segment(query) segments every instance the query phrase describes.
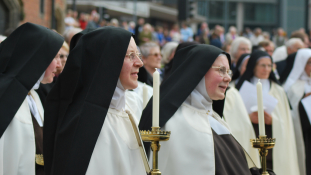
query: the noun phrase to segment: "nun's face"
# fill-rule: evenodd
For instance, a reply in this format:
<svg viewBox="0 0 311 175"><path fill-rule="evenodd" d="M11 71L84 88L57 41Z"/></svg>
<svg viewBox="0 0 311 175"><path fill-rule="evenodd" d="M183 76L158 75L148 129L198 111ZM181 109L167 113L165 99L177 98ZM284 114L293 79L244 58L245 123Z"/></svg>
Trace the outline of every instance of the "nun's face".
<svg viewBox="0 0 311 175"><path fill-rule="evenodd" d="M305 69L306 74L311 77L311 59L310 57L306 64Z"/></svg>
<svg viewBox="0 0 311 175"><path fill-rule="evenodd" d="M212 100L220 100L225 98L225 92L228 86L230 81L231 81L231 77L226 73L223 75L219 70L219 68L210 68L208 72L206 73L205 78L205 82L206 90L209 96ZM227 70L229 70L230 69L228 60L226 56L222 55L218 57L217 57L212 66L213 67L223 67Z"/></svg>
<svg viewBox="0 0 311 175"><path fill-rule="evenodd" d="M261 58L257 63L254 70L254 74L257 78L262 79L268 79L270 74L272 70L272 62L270 58Z"/></svg>
<svg viewBox="0 0 311 175"><path fill-rule="evenodd" d="M132 60L130 56L125 56L123 66L121 70L120 77L119 76L122 86L126 89L135 89L138 85L138 81L137 83L139 68L143 66L143 64L141 60L136 55L138 52L136 44L132 36L127 50L127 51L126 55L133 54L135 54L134 60L133 58Z"/></svg>
<svg viewBox="0 0 311 175"><path fill-rule="evenodd" d="M61 62L59 56L57 55L50 64L46 70L45 73L43 80L41 82L42 84L46 84L51 83L53 82L53 78L54 78L57 71L61 66Z"/></svg>

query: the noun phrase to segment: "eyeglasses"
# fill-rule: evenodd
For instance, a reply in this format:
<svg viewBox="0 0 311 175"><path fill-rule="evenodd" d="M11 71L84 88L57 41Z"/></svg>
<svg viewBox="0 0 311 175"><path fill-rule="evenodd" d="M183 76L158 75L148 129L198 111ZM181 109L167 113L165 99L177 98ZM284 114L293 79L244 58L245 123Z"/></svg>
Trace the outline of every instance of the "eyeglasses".
<svg viewBox="0 0 311 175"><path fill-rule="evenodd" d="M227 73L230 78L232 75L232 71L229 69L227 69L223 66L212 66L212 68L214 68L218 69L219 74L221 77L225 77L225 76Z"/></svg>
<svg viewBox="0 0 311 175"><path fill-rule="evenodd" d="M263 69L267 68L272 69L273 65L271 64L259 64L257 65L261 68L265 68Z"/></svg>
<svg viewBox="0 0 311 175"><path fill-rule="evenodd" d="M59 58L58 57L61 59L68 58L68 55L66 54L58 54L58 56L57 54L55 58Z"/></svg>
<svg viewBox="0 0 311 175"><path fill-rule="evenodd" d="M125 56L129 57L129 59L133 62L137 56L138 59L139 58L140 61L142 61L142 57L140 53L136 52L137 53L132 52L128 54Z"/></svg>
<svg viewBox="0 0 311 175"><path fill-rule="evenodd" d="M162 58L162 54L158 53L152 53L154 54L149 54L149 56L155 56L156 57L161 56Z"/></svg>

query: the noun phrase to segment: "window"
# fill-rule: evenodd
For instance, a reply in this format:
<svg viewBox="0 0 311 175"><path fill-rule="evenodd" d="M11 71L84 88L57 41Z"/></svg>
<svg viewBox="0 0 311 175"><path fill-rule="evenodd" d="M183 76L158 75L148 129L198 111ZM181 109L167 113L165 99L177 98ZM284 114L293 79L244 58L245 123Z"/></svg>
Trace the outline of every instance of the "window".
<svg viewBox="0 0 311 175"><path fill-rule="evenodd" d="M272 4L267 4L249 3L245 3L244 8L245 11L244 16L245 22L258 22L275 23L276 21L277 14L276 11L276 5Z"/></svg>
<svg viewBox="0 0 311 175"><path fill-rule="evenodd" d="M40 13L43 14L44 14L44 1L46 0L40 0Z"/></svg>

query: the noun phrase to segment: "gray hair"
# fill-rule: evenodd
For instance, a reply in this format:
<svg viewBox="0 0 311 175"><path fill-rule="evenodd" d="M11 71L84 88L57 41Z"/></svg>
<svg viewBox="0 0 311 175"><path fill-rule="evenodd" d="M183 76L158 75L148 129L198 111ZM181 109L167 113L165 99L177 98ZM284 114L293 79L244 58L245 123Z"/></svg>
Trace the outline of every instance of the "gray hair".
<svg viewBox="0 0 311 175"><path fill-rule="evenodd" d="M69 42L73 36L74 35L82 31L82 29L81 28L77 28L73 27L68 29L64 32L63 36L65 40L69 45L70 43Z"/></svg>
<svg viewBox="0 0 311 175"><path fill-rule="evenodd" d="M177 48L178 44L177 42L170 42L166 43L163 47L161 51L162 57L162 61L165 65L166 64L170 62L169 58L173 51Z"/></svg>
<svg viewBox="0 0 311 175"><path fill-rule="evenodd" d="M147 57L148 57L148 56L150 53L150 51L152 48L159 47L159 45L153 42L147 42L140 46L140 49L142 56Z"/></svg>
<svg viewBox="0 0 311 175"><path fill-rule="evenodd" d="M292 48L295 44L300 42L303 46L304 44L300 38L292 38L288 40L285 44L286 47L288 48Z"/></svg>
<svg viewBox="0 0 311 175"><path fill-rule="evenodd" d="M231 44L230 53L234 60L235 59L240 59L238 58L234 58L235 53L236 54L241 43L247 44L248 45L250 50L251 50L252 46L251 42L250 41L250 40L245 37L237 37Z"/></svg>

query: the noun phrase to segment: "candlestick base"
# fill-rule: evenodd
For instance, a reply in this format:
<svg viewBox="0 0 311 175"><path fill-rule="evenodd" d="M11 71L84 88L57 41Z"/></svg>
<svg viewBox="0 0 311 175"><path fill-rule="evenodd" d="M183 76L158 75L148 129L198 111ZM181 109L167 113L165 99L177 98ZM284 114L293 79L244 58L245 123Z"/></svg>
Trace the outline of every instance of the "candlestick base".
<svg viewBox="0 0 311 175"><path fill-rule="evenodd" d="M150 173L152 175L161 175L161 173L159 169L158 168L158 151L160 150L160 146L161 146L159 142L161 141L165 141L169 140L171 132L169 131L162 131L161 132L160 127L152 127L152 130L150 131L140 131L142 140L146 142L151 142L151 148L153 152L153 168Z"/></svg>
<svg viewBox="0 0 311 175"><path fill-rule="evenodd" d="M266 157L268 154L268 149L274 148L276 139L274 138L267 138L266 134L265 136L259 136L259 139L251 139L252 147L255 148L259 149L259 153L261 157L262 173L262 175L269 175L269 173L267 171L266 161Z"/></svg>

